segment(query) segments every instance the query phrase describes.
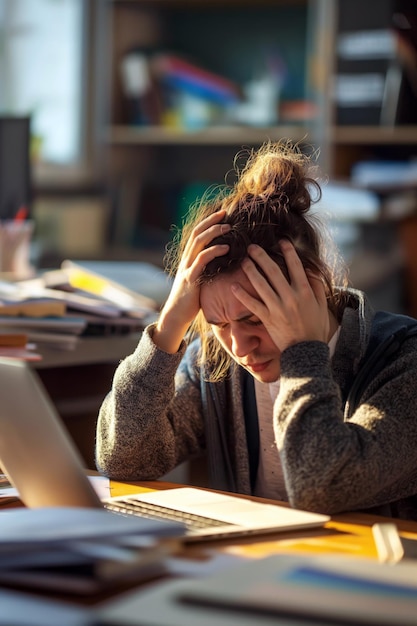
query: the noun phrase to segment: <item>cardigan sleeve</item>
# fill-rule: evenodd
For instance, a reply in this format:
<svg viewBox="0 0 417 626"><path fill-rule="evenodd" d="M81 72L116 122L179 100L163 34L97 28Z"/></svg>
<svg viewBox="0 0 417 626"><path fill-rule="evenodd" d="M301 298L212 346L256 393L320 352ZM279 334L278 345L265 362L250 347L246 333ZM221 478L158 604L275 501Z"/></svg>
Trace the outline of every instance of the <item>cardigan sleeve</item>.
<svg viewBox="0 0 417 626"><path fill-rule="evenodd" d="M111 390L105 398L99 412L96 434L96 465L100 472L114 479L125 480L138 480L157 479L186 459L200 452L204 444L204 432L201 411L201 395L198 381L189 373L194 371L184 342L177 354L172 355L159 350L152 340L153 326L149 326L143 333L136 350L119 364L115 372Z"/></svg>
<svg viewBox="0 0 417 626"><path fill-rule="evenodd" d="M417 493L417 396L415 392L417 381L417 348L415 340L408 340L398 355L370 384L363 394L355 413L345 422L339 388L333 377L327 344L316 342L306 342L295 345L283 352L281 362L281 389L274 408L274 430L283 466L289 500L292 506L331 514L348 510L358 510L386 504Z"/></svg>

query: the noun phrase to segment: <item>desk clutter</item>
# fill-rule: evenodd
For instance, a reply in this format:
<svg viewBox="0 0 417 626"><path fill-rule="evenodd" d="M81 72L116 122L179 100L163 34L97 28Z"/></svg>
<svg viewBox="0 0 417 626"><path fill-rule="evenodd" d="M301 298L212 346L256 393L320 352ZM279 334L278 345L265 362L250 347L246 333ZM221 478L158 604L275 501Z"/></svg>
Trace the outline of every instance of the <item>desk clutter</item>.
<svg viewBox="0 0 417 626"><path fill-rule="evenodd" d="M32 589L43 589L84 596L130 580L136 582L162 573L165 558L179 549L183 528L180 523L152 520L141 517L119 515L101 508L61 507L40 507L35 509L19 508L2 511L1 516L0 559L0 585L11 585Z"/></svg>
<svg viewBox="0 0 417 626"><path fill-rule="evenodd" d="M59 269L45 271L36 277L20 281L0 280L0 356L14 357L34 361L42 358L38 351L44 345L60 350L73 350L82 336L102 336L126 334L140 331L157 316L158 309L168 295L170 284L168 278L161 269L148 263L102 262L74 262L66 259ZM126 277L135 285L134 289L126 285Z"/></svg>
<svg viewBox="0 0 417 626"><path fill-rule="evenodd" d="M169 581L142 592L133 591L107 603L98 609L100 626L136 626L135 615L146 615L146 624L154 626L216 626L242 626L283 625L306 626L316 624L331 626L394 626L415 625L417 612L417 566L413 563L403 563L393 568L375 562L336 555L309 556L280 554L257 559L246 560L201 578Z"/></svg>
<svg viewBox="0 0 417 626"><path fill-rule="evenodd" d="M415 626L417 611L417 567L413 561L392 566L365 559L338 555L276 554L256 559L220 559L208 574L196 566L195 573L165 578L156 578L147 582L146 586L125 590L114 597L89 606L75 604L66 600L47 599L11 588L0 589L0 626L109 626L220 626L290 626L310 626L319 624L329 626ZM166 573L170 574L170 565L179 560L175 555L166 557Z"/></svg>

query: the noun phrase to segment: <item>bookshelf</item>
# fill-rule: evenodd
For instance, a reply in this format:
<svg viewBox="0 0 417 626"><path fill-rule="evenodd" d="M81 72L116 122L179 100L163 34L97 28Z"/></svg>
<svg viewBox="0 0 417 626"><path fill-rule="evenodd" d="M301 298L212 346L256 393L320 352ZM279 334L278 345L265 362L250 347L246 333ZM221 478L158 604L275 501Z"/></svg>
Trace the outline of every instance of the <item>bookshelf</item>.
<svg viewBox="0 0 417 626"><path fill-rule="evenodd" d="M177 224L185 201L190 199L189 183L222 183L236 152L243 147L256 147L267 139L287 138L319 148L322 170L332 179L349 179L353 165L363 159L407 159L413 157L417 143L417 121L387 124L340 123L334 93L338 75L343 69L338 58L338 44L343 33L388 28L388 0L371 0L365 5L359 0L259 0L255 3L244 0L108 0L97 3L102 27L97 49L97 64L101 78L100 138L105 157L104 170L113 198L112 242L117 246L165 245L171 224ZM265 49L275 46L285 61L286 79L279 98L279 113L275 122L264 125L231 122L213 123L193 129L152 123L137 125L131 121L120 68L124 55L134 48L143 51L172 50L196 61L209 70L220 74L242 86L255 76ZM298 101L308 102L316 113L296 119L286 119L283 105Z"/></svg>
<svg viewBox="0 0 417 626"><path fill-rule="evenodd" d="M266 140L291 139L297 142L319 146L317 132L323 124L318 120L322 109L316 105L316 91L309 65L314 60L318 67L316 33L314 26L316 0L260 0L256 3L245 0L206 1L158 0L114 0L97 3L97 19L101 25L96 56L99 77L99 138L102 148L104 174L113 198L112 243L116 246L164 246L169 239L171 225L179 222L186 202L192 197L194 183L200 186L223 183L226 172L230 170L236 153L244 147L256 147ZM140 123L133 121L121 69L125 56L132 50L143 52L172 51L205 69L235 83L240 89L264 68L265 56L278 53L284 59L287 77L277 102L306 102L310 107L300 119L282 118L277 107L277 119L265 124L239 122L225 119L191 127L186 124ZM310 115L315 106L316 115ZM103 71L103 59L107 69Z"/></svg>

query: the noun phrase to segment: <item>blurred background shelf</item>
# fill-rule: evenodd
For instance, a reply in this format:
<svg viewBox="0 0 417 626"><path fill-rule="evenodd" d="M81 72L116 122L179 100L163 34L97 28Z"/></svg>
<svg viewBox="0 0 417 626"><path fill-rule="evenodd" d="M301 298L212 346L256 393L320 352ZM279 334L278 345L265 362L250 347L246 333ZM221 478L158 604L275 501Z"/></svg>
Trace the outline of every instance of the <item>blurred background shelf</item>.
<svg viewBox="0 0 417 626"><path fill-rule="evenodd" d="M31 209L36 224L33 258L41 268L57 266L64 258L146 260L162 267L165 251L189 208L210 187L233 182L235 154L255 148L268 140L291 140L316 156L325 181L356 186L355 173L358 164L393 162L405 167L417 160L417 36L411 25L416 22L417 4L406 0L199 0L75 0L71 4L72 18L65 20L63 4L38 0L36 10L22 0L8 3L0 29L4 43L0 56L0 78L11 81L0 94L0 110L11 110L20 72L38 76L43 90L31 103L33 192ZM396 188L394 200L401 208L389 231L398 244L404 250L404 274L416 264L412 258L414 227L411 220L403 223L405 205L409 216L417 212L417 201L410 192L417 179L403 189ZM59 96L45 96L56 88L70 54L74 55L71 75L77 78L71 98L67 93L68 80L64 81ZM62 111L50 112L60 98L75 115L78 124L71 129L59 122ZM65 137L74 143L74 153L69 160L51 154ZM339 230L362 232L358 211L352 206L352 218L339 225ZM38 44L27 64L18 63L22 52L21 45L38 37ZM44 133L45 119L57 120L58 133L50 145ZM41 45L49 60L47 72L35 65ZM387 196L371 188L379 196L382 219ZM364 242L358 239L356 252L359 259ZM70 43L63 41L69 30L73 24ZM374 223L375 241L379 238L379 224ZM402 56L408 41L408 61ZM13 61L6 76L1 71ZM56 47L58 25L60 45Z"/></svg>
<svg viewBox="0 0 417 626"><path fill-rule="evenodd" d="M414 150L417 143L417 125L407 125L403 126L382 127L380 126L336 126L330 129L331 137L331 141L337 144L358 144L359 146L368 144L381 145L410 145Z"/></svg>
<svg viewBox="0 0 417 626"><path fill-rule="evenodd" d="M261 129L251 128L244 128L236 126L221 126L208 128L196 131L187 131L180 129L173 129L157 126L136 127L127 125L117 125L108 128L104 138L111 145L202 145L229 145L234 146L242 144L259 145L268 138L274 141L279 140L284 137L297 141L302 141L311 131L311 126L287 125L265 127Z"/></svg>

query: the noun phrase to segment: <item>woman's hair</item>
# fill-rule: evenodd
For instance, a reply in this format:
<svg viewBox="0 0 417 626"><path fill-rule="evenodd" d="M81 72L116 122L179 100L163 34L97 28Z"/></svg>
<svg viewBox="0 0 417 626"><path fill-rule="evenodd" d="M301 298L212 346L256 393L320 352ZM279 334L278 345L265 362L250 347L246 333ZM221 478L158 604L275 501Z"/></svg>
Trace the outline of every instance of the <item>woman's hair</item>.
<svg viewBox="0 0 417 626"><path fill-rule="evenodd" d="M175 275L183 251L193 229L202 219L221 209L227 210L223 222L232 225L231 230L213 240L210 245L217 243L230 244L229 252L212 260L204 269L199 279L200 284L210 283L220 275L237 271L247 254L248 244L255 243L262 247L277 264L289 281L286 264L279 245L280 240L286 239L292 242L305 268L321 278L326 289L329 308L339 320L342 303L335 285L347 285L346 274L336 248L318 217L310 214L311 204L321 198L321 188L317 178L317 169L311 158L289 142L267 142L257 150L249 151L243 169L238 169L237 160L243 153L239 154L235 161L236 183L217 188L215 194L211 188L191 207L181 230L177 235L167 253L166 259L168 271ZM198 334L201 339L201 363L209 363L211 369L210 380L218 380L225 375L230 365L231 359L214 336L200 310L190 329L191 335Z"/></svg>

